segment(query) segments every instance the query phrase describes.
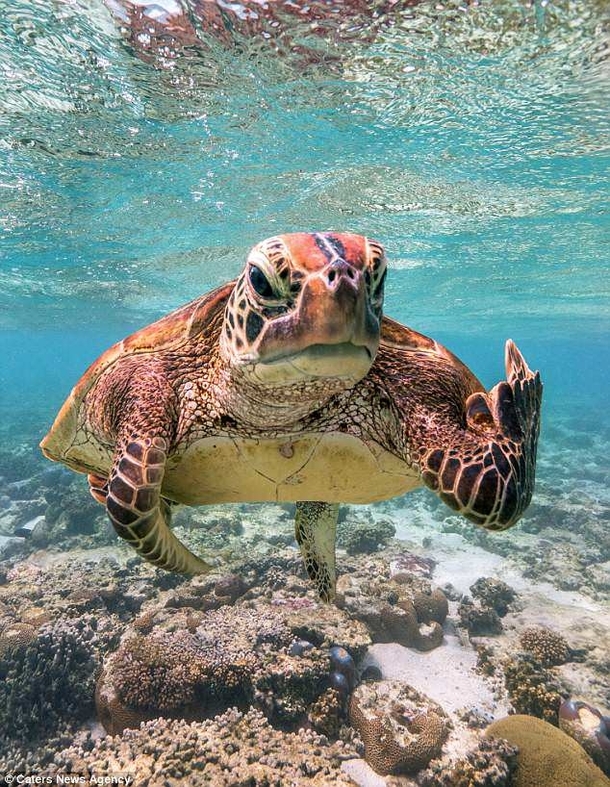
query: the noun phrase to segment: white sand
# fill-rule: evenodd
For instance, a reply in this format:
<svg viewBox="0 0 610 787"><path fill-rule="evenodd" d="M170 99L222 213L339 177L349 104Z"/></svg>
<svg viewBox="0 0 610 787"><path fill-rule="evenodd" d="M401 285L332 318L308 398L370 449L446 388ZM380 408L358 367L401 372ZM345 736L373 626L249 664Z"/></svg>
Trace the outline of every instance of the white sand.
<svg viewBox="0 0 610 787"><path fill-rule="evenodd" d="M452 714L463 708L475 706L493 715L505 716L508 711L507 705L497 701L493 696L492 687L486 683L482 676L475 671L477 656L472 648L462 646L457 637L445 637L444 644L427 653L422 653L394 643L373 645L368 651L362 666L374 665L380 668L383 678L401 681L412 686L440 704L447 713Z"/></svg>

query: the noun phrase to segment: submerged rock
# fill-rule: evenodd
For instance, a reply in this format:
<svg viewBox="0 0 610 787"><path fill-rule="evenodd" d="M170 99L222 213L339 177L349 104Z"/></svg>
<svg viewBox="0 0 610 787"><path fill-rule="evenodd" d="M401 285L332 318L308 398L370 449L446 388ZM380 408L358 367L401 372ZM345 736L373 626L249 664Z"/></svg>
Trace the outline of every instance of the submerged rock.
<svg viewBox="0 0 610 787"><path fill-rule="evenodd" d="M460 625L467 630L470 636L493 636L501 633L503 629L499 614L491 607L484 606L474 602L468 598L463 598L458 608L458 613L460 621Z"/></svg>
<svg viewBox="0 0 610 787"><path fill-rule="evenodd" d="M610 717L604 717L600 711L584 701L564 700L559 709L559 728L576 740L585 750L597 765L603 770L605 774L610 776Z"/></svg>
<svg viewBox="0 0 610 787"><path fill-rule="evenodd" d="M509 610L510 606L515 600L517 596L516 592L506 583L493 577L481 577L470 587L470 591L474 599L478 600L480 604L483 608L491 608L501 617L505 616Z"/></svg>

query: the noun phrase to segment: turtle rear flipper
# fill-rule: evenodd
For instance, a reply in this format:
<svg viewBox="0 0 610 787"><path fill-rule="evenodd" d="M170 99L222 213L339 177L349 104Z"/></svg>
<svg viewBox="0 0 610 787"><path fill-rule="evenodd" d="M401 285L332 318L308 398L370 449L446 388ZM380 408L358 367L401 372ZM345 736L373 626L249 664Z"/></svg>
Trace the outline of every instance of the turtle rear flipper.
<svg viewBox="0 0 610 787"><path fill-rule="evenodd" d="M295 527L296 539L300 547L308 575L315 585L319 596L322 601L328 602L333 600L335 596L336 575L335 570L335 539L339 508L338 504L321 502L299 501L296 505Z"/></svg>
<svg viewBox="0 0 610 787"><path fill-rule="evenodd" d="M422 463L422 476L425 483L437 492L445 503L477 524L492 530L503 530L515 524L529 504L533 493L542 390L539 372L531 371L514 343L509 340L506 345L505 357L507 380L499 383L489 393L475 392L466 399L466 430L458 433L446 448L438 448L428 451Z"/></svg>
<svg viewBox="0 0 610 787"><path fill-rule="evenodd" d="M124 444L119 443L107 488L106 508L115 530L123 538L146 560L161 568L182 573L197 574L208 572L212 567L189 551L177 538L168 525L171 517L169 504L160 495L167 454L167 441L162 437L156 436L137 439L131 436Z"/></svg>

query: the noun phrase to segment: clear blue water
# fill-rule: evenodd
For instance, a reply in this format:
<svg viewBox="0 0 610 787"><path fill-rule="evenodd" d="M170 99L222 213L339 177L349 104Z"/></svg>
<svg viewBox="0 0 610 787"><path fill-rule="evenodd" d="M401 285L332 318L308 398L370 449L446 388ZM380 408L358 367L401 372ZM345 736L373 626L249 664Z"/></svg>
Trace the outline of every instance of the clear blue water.
<svg viewBox="0 0 610 787"><path fill-rule="evenodd" d="M108 7L101 2L6 3L0 22L0 397L4 433L43 433L80 373L108 344L237 273L251 244L276 232L304 229L353 230L383 241L391 262L385 312L449 345L490 386L501 377L504 338L511 336L546 382L545 423L586 413L590 428L608 412L608 147L610 124L607 53L603 30L604 3L503 1L477 7L453 2L397 12L388 25L362 23L353 35L320 38L312 43L329 61L305 66L288 50L278 54L236 31L229 47L200 32L200 45L172 61L146 62L128 45Z"/></svg>
<svg viewBox="0 0 610 787"><path fill-rule="evenodd" d="M542 371L545 395L535 500L519 526L494 540L473 527L460 526L426 489L375 510L393 516L419 550L458 534L517 565L524 593L530 582L551 581L519 608L507 638L535 618L565 632L588 659L571 666L572 690L605 709L610 707L606 637L610 558L610 427L608 417L610 381L609 234L610 69L607 0L498 0L361 4L391 12L352 16L355 0L313 0L311 6L328 14L321 34L283 9L283 0L270 3L279 23L261 22L264 35L250 36L228 11L222 41L201 27L182 45L170 39L161 53L146 51L146 34L132 37L120 13L129 0L0 0L0 538L14 534L14 509L23 520L45 513L60 540L48 544L47 553L91 542L81 531L64 533L50 515L56 478L66 483L62 499L87 513L85 484L70 486L70 474L38 472L49 466L36 449L68 393L88 365L113 342L237 274L251 245L268 236L295 230L356 231L383 242L390 260L385 313L439 340L460 356L489 388L504 377L503 349L506 338L514 338L531 366ZM14 618L35 598L42 608L55 580L26 580L39 555L21 570L27 595L13 597ZM163 17L163 8L212 6L192 0L158 0L143 12ZM85 568L56 570L62 599ZM580 603L552 606L555 589L581 592ZM462 565L462 551L451 565L465 576L482 564ZM245 5L263 14L260 0L245 0ZM223 4L243 16L242 4Z"/></svg>

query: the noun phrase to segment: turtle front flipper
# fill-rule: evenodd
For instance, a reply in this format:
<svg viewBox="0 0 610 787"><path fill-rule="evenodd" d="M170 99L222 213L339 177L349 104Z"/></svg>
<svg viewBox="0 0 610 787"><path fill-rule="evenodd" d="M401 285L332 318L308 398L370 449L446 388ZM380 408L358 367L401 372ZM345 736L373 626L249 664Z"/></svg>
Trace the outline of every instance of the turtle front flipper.
<svg viewBox="0 0 610 787"><path fill-rule="evenodd" d="M87 478L89 486L90 493L96 501L105 506L108 493L108 480L95 474L89 474Z"/></svg>
<svg viewBox="0 0 610 787"><path fill-rule="evenodd" d="M161 496L161 488L167 455L167 440L159 436L135 439L131 437L118 446L113 467L108 482L105 502L110 519L117 533L130 544L143 558L159 567L180 573L199 574L209 572L211 566L193 554L181 543L170 529L170 506ZM91 489L97 500L101 490L90 481Z"/></svg>
<svg viewBox="0 0 610 787"><path fill-rule="evenodd" d="M448 445L433 447L425 453L420 465L424 482L438 493L443 501L475 523L492 530L503 530L515 524L529 505L533 492L542 395L542 386L539 373L531 371L514 343L510 340L506 343L505 360L507 381L500 382L489 392L474 392L467 398L465 405L466 430L452 433Z"/></svg>
<svg viewBox="0 0 610 787"><path fill-rule="evenodd" d="M335 596L336 575L335 570L335 542L339 505L321 502L302 501L296 503L295 530L297 543L299 544L308 575L315 585L320 599L326 602L331 601Z"/></svg>

